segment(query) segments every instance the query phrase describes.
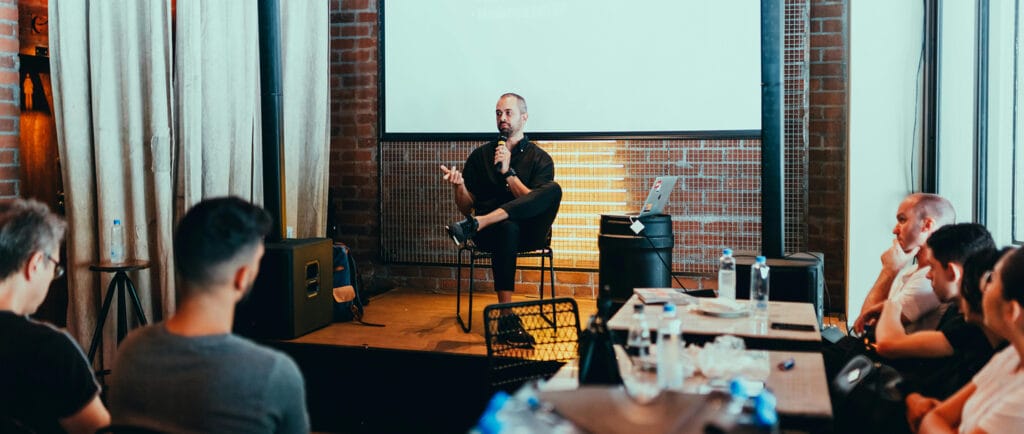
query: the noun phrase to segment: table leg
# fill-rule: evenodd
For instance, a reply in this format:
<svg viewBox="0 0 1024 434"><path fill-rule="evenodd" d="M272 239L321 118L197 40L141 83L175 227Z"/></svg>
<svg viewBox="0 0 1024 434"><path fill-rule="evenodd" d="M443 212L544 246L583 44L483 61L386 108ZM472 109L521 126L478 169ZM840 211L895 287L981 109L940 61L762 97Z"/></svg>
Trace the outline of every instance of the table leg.
<svg viewBox="0 0 1024 434"><path fill-rule="evenodd" d="M123 272L117 272L114 277L114 279L117 283L118 293L118 311L117 330L118 344L120 344L127 333L128 328L127 324L126 299L126 285L127 275Z"/></svg>
<svg viewBox="0 0 1024 434"><path fill-rule="evenodd" d="M112 280L108 286L104 302L100 309L100 314L98 318L90 346L89 355L89 362L93 363L95 354L102 339L102 330L112 302L114 292L116 288L114 279Z"/></svg>
<svg viewBox="0 0 1024 434"><path fill-rule="evenodd" d="M138 295L133 283L129 278L124 281L128 288L128 292L133 302L137 320L142 325L147 325L148 323L146 318Z"/></svg>

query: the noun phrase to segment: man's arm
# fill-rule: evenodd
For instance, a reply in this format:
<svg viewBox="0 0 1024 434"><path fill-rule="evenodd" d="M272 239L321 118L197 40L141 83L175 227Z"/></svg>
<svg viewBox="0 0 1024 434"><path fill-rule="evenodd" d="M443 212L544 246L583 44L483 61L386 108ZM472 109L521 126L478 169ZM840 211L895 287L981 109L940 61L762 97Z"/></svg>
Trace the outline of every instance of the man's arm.
<svg viewBox="0 0 1024 434"><path fill-rule="evenodd" d="M528 187L516 176L510 176L506 178L507 185L513 196L517 198L525 195L533 191Z"/></svg>
<svg viewBox="0 0 1024 434"><path fill-rule="evenodd" d="M937 331L923 331L910 334L906 333L904 326L905 317L902 313L902 304L896 300L889 300L884 303L875 331L876 337L876 350L880 356L892 358L904 358L913 357L936 358L949 356L953 355L953 349L944 333Z"/></svg>
<svg viewBox="0 0 1024 434"><path fill-rule="evenodd" d="M65 418L60 419L59 423L64 430L71 434L84 433L93 434L100 428L110 425L110 416L107 410L103 405L97 394L87 405L77 412Z"/></svg>
<svg viewBox="0 0 1024 434"><path fill-rule="evenodd" d="M444 174L443 179L452 185L453 189L455 202L461 214L468 216L472 213L474 201L474 198L465 186L465 182L462 173L453 167L450 169L443 165L439 166Z"/></svg>
<svg viewBox="0 0 1024 434"><path fill-rule="evenodd" d="M862 306L862 311L854 323L854 329L863 330L864 323L867 319L865 315L871 307L883 302L889 297L889 293L894 281L900 270L908 264L917 253L919 249L915 248L909 252L904 252L898 241L895 238L891 247L882 253L881 258L882 268L874 284L870 290Z"/></svg>

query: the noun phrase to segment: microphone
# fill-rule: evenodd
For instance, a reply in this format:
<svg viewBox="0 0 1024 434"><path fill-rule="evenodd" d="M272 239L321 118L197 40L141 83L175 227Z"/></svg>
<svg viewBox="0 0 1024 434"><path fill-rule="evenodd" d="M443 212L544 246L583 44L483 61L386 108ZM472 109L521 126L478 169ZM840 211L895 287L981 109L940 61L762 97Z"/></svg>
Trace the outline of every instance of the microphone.
<svg viewBox="0 0 1024 434"><path fill-rule="evenodd" d="M498 147L506 146L507 137L505 134L501 134L498 139L498 141L496 145L495 152L497 152ZM495 163L494 165L495 169L500 171L500 163Z"/></svg>

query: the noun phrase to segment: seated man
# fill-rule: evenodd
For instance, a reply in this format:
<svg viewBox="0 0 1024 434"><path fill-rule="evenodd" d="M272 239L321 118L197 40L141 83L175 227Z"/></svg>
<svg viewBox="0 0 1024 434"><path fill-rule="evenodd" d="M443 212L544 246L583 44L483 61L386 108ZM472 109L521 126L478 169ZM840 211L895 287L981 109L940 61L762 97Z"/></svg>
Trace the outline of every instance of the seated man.
<svg viewBox="0 0 1024 434"><path fill-rule="evenodd" d="M0 299L0 384L0 432L50 432L91 433L109 424L110 416L100 400L99 387L93 376L92 369L81 349L65 332L28 318L44 301L51 282L65 272L58 260L61 242L65 232L65 223L44 205L36 201L16 199L0 202Z"/></svg>
<svg viewBox="0 0 1024 434"><path fill-rule="evenodd" d="M270 226L270 218L263 210L238 198L220 198L201 202L191 209L179 222L174 238L175 267L180 284L177 312L164 322L140 329L129 335L121 345L112 373L109 401L115 423L164 432L218 432L305 433L309 431L303 379L295 363L283 353L259 345L231 333L235 304L247 294L256 278L264 248L262 241Z"/></svg>
<svg viewBox="0 0 1024 434"><path fill-rule="evenodd" d="M920 248L935 230L955 221L955 211L948 200L935 194L915 193L906 197L899 206L897 213L897 223L893 230L896 237L892 246L882 254L881 261L883 266L875 283L866 297L860 314L852 327L857 334L863 333L865 326L874 324L886 299L902 304L901 319L908 333L919 330L934 330L943 311L927 277L928 268Z"/></svg>
<svg viewBox="0 0 1024 434"><path fill-rule="evenodd" d="M521 96L508 92L500 97L495 110L497 126L502 136L500 140L477 147L467 159L463 173L454 168L441 167L445 179L453 188L456 205L466 219L445 227L455 243L460 245L471 238L480 249L493 253L492 268L494 276L494 286L499 303L511 302L513 292L517 253L544 247L562 197L561 187L554 181L554 165L550 156L542 149L527 139L523 132L528 116L526 101Z"/></svg>
<svg viewBox="0 0 1024 434"><path fill-rule="evenodd" d="M943 303L951 303L940 320L936 330L923 330L912 333L905 332L902 322L902 304L891 299L884 302L876 330L876 350L878 355L887 359L936 359L931 361L915 360L909 363L894 363L910 379L918 381L915 388L930 396L943 398L956 391L974 375L995 353L995 349L980 326L967 323L960 309L961 287L966 271L964 265L968 258L980 252L995 252L995 245L990 233L981 225L974 223L962 223L941 227L929 237L924 248L928 275L938 299Z"/></svg>
<svg viewBox="0 0 1024 434"><path fill-rule="evenodd" d="M1024 371L1021 367L1021 362L1024 357L1024 249L1017 248L1002 257L990 275L983 297L984 323L991 329L1011 343L1008 347L1002 350L964 387L925 415L917 432L922 433L949 433L956 432L976 434L1018 433L1024 425Z"/></svg>
<svg viewBox="0 0 1024 434"><path fill-rule="evenodd" d="M984 335L983 345L975 344L986 352L992 354L985 358L975 358L974 363L962 366L962 373L958 372L952 377L957 377L955 381L950 378L943 378L944 373L935 373L932 377L936 384L929 385L928 389L942 391L934 397L916 392L908 394L905 399L907 411L906 417L910 427L916 429L922 417L929 411L941 403L940 399L944 399L966 384L961 378L971 378L984 366L995 352L1006 346L1006 340L984 324L984 315L982 307L983 287L987 286L991 271L999 259L1012 249L1005 248L1001 250L984 250L971 255L964 262L961 286L960 309L966 322L980 328Z"/></svg>

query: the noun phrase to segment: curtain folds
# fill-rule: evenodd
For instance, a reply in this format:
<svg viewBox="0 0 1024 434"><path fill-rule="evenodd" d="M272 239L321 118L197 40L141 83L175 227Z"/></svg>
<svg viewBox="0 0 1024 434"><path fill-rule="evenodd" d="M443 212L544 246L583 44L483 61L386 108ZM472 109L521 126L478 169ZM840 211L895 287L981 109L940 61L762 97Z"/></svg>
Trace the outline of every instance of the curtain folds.
<svg viewBox="0 0 1024 434"><path fill-rule="evenodd" d="M261 204L263 192L259 87L258 32L255 2L244 0L177 0L172 18L171 1L106 0L102 1L49 0L50 37L54 108L69 224L68 242L69 330L83 346L88 346L110 275L88 271L89 264L109 259L110 225L117 218L125 225L126 257L151 261L150 269L130 273L149 320L158 320L175 311L172 235L174 223L192 205L205 198L232 194ZM320 1L298 2L282 1L282 54L287 224L301 237L324 236L326 223L327 159L329 144L329 3ZM109 361L114 352L116 308L104 327L104 359Z"/></svg>
<svg viewBox="0 0 1024 434"><path fill-rule="evenodd" d="M52 55L51 64L58 143L64 180L69 227L68 244L69 330L83 346L88 346L98 314L100 300L112 275L88 271L89 264L110 260L109 241L111 224L116 218L124 225L125 257L150 261L151 267L131 274L147 319L159 319L174 307L173 293L158 290L173 285L170 233L171 207L170 133L172 106L170 87L170 4L124 0L93 2L51 0L49 6ZM103 360L110 360L116 339L115 319L110 318L104 333Z"/></svg>

